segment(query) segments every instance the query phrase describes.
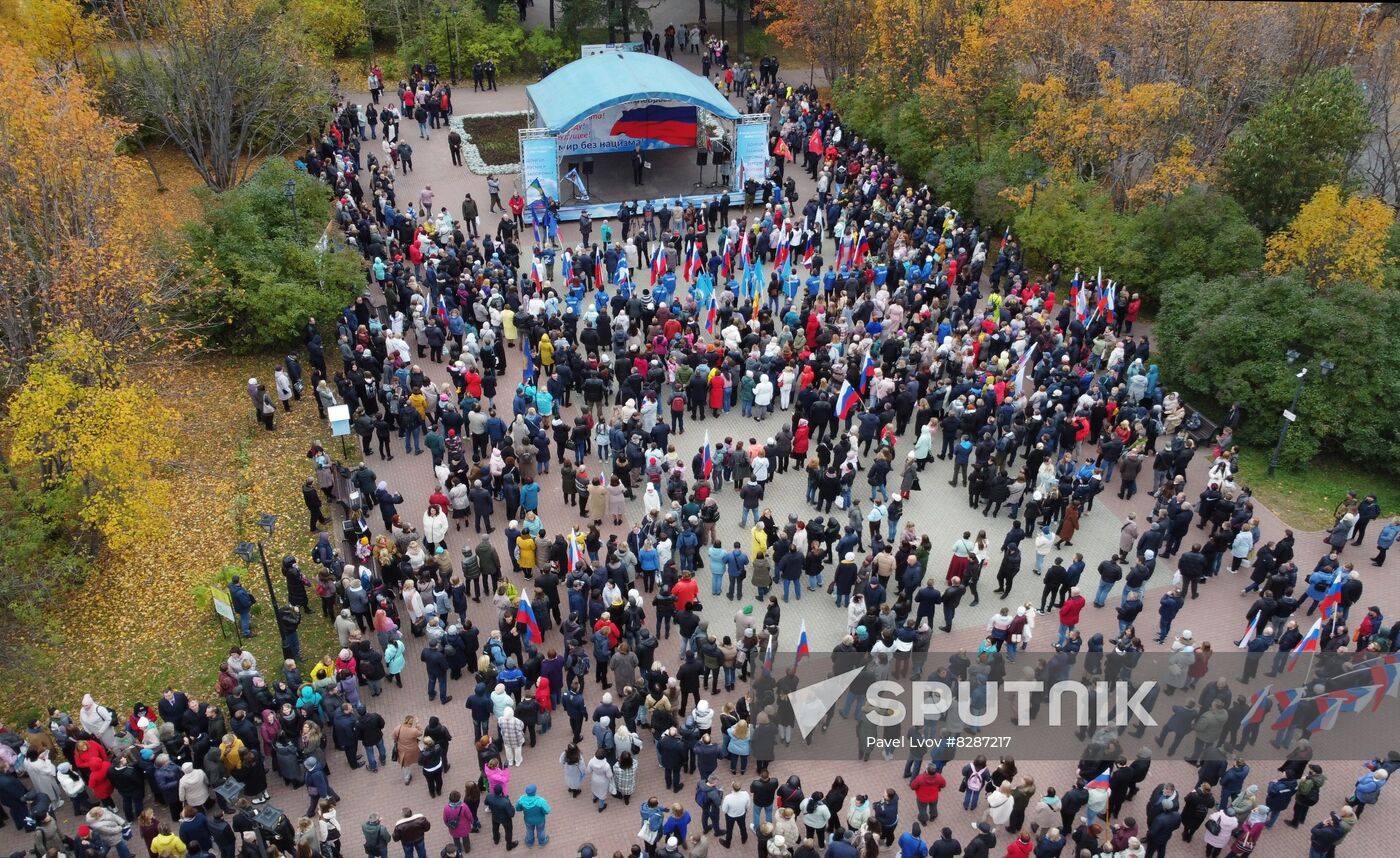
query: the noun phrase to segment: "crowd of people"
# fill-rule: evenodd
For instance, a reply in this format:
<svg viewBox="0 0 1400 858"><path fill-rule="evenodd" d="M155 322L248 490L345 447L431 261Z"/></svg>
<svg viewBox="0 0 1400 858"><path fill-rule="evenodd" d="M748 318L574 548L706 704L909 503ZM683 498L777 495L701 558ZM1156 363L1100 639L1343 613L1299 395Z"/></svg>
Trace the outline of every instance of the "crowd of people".
<svg viewBox="0 0 1400 858"><path fill-rule="evenodd" d="M362 459L339 466L318 442L303 492L318 546L305 567L291 555L281 563L287 603L274 619L284 661L270 665L238 646L218 668L213 694L167 689L155 706L107 707L87 697L75 719L62 710L0 735L0 805L31 832L34 856L130 854L133 828L152 858L339 858L356 823L338 818L334 769L395 769L406 786L419 774L433 809L365 819L358 828L367 855L425 858L429 838L450 858L469 852L488 826L503 849L551 844L550 804L587 791L598 812L639 826L632 855L697 858L755 837L759 858L967 856L1135 858L1188 853L1247 855L1267 844L1275 820L1309 828L1310 858L1331 858L1400 764L1395 752L1349 769L1312 762L1304 716L1275 740L1285 762L1273 773L1250 769L1246 697L1205 678L1211 646L1202 630L1172 632L1191 599L1241 572L1251 583L1249 655L1272 653L1274 673L1303 636L1297 620L1321 608L1327 617L1312 683L1396 648L1400 625L1385 626L1380 606L1361 607L1361 575L1341 553L1383 515L1373 496L1344 507L1314 568L1296 563L1293 533L1263 533L1228 438L1191 438L1178 397L1161 385L1135 298L1124 291L1086 309L1064 293L1093 291L1083 271L1028 272L1015 238L966 219L855 133L811 91L781 85L774 66L749 88L774 116L775 170L734 213L727 197L707 205L625 210L617 229L570 247L547 235L525 251L519 212L505 211L494 234L433 205L430 189L405 205L396 198L393 156L361 167L359 145L375 114L349 104L302 163L337 191L336 218L366 261L368 295L330 322L308 321L305 340L316 406L349 405ZM848 615L836 652L879 658L929 651L993 569L1003 601L975 654L945 667L959 678L994 678L1035 641L1046 658L1104 678L1149 648L1139 633L1148 588L1162 589L1154 642L1172 653L1189 700L1174 708L1156 744L1194 736L1192 784L1153 783L1151 754L1119 755L1118 736L1103 737L1054 784L1037 783L1010 759L911 753L900 785L864 794L837 777L824 789L781 751L794 740L793 675L765 670L765 651L795 642L803 594L825 591ZM1130 499L1150 468L1153 511L1122 524L1116 554L1062 556L1105 488ZM1002 544L903 515L917 492L944 492L935 472L985 517L1013 522ZM436 484L421 520L370 463L426 454ZM385 723L374 698L401 693L407 670L423 670L434 717ZM557 727L558 783L512 783L512 773ZM270 825L258 816L272 780L305 792L306 812ZM335 629L339 651L303 657L298 628L314 612ZM818 190L799 205L782 151L801 152ZM1104 609L1121 581L1111 627L1081 637L1090 605ZM790 470L805 475L806 503L768 493ZM301 369L273 373L284 408L300 395ZM576 516L546 521L540 493L558 490ZM272 397L251 379L255 415L272 429ZM345 506L345 536L322 529L328 504ZM252 595L236 581L241 626L251 633ZM733 426L735 410L753 427L700 440L708 425ZM723 492L742 498L739 521L720 521ZM1187 487L1195 456L1212 460L1204 485ZM1377 534L1380 562L1400 527L1393 518ZM1033 635L1036 617L1052 613L1059 635ZM1029 552L1040 599L1018 582ZM477 764L445 786L452 757ZM563 852L599 853L576 831ZM654 288L637 287L651 258L661 272ZM962 816L939 803L956 780ZM750 284L747 273L761 263L773 276ZM675 660L658 654L676 632Z"/></svg>

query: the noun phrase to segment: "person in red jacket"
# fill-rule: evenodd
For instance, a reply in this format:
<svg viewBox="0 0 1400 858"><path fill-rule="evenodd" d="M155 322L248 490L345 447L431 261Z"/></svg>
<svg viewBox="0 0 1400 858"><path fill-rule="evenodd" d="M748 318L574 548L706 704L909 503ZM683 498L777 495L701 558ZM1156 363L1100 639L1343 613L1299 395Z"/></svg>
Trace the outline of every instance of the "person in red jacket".
<svg viewBox="0 0 1400 858"><path fill-rule="evenodd" d="M1012 841L1008 846L1004 858L1030 858L1033 850L1033 844L1030 833L1022 830L1017 839Z"/></svg>
<svg viewBox="0 0 1400 858"><path fill-rule="evenodd" d="M675 609L678 613L683 610L698 598L698 584L691 572L685 571L683 576L672 588L672 594L676 597Z"/></svg>
<svg viewBox="0 0 1400 858"><path fill-rule="evenodd" d="M918 817L921 824L927 824L932 820L936 820L938 815L937 804L941 790L947 785L946 780L937 770L936 765L930 764L926 770L918 775L911 781L910 786L914 791L918 807Z"/></svg>
<svg viewBox="0 0 1400 858"><path fill-rule="evenodd" d="M709 403L715 417L719 417L725 406L725 397L724 374L715 371L709 381Z"/></svg>
<svg viewBox="0 0 1400 858"><path fill-rule="evenodd" d="M1074 630L1080 619L1080 614L1086 603L1078 588L1074 587L1059 610L1059 635L1056 646L1062 645L1070 631Z"/></svg>
<svg viewBox="0 0 1400 858"><path fill-rule="evenodd" d="M1129 301L1125 316L1125 332L1131 334L1133 325L1137 320L1141 307L1141 299L1139 294L1134 293Z"/></svg>

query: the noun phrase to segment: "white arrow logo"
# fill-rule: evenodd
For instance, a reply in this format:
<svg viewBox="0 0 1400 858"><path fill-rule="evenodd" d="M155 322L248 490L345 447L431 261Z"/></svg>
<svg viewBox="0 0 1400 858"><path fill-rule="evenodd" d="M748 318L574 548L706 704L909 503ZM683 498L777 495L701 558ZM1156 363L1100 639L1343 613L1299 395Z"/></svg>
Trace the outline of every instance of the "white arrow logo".
<svg viewBox="0 0 1400 858"><path fill-rule="evenodd" d="M863 669L859 667L793 691L789 696L789 700L792 705L796 724L804 740L841 698Z"/></svg>

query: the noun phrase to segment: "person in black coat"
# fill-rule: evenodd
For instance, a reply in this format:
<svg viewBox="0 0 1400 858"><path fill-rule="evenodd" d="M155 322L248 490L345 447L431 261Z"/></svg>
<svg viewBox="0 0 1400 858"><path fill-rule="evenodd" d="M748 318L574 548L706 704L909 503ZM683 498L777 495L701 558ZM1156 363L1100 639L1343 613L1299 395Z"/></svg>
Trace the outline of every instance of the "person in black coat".
<svg viewBox="0 0 1400 858"><path fill-rule="evenodd" d="M288 555L282 559L282 570L288 593L288 603L299 607L304 611L309 608L309 597L306 585L307 579L299 566L295 557ZM316 530L314 524L312 530Z"/></svg>

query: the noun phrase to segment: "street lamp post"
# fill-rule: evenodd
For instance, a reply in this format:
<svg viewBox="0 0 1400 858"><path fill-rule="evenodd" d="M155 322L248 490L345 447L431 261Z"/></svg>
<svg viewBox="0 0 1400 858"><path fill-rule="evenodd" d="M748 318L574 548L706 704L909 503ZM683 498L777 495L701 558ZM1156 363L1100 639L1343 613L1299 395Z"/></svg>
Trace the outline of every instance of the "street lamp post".
<svg viewBox="0 0 1400 858"><path fill-rule="evenodd" d="M265 555L264 538L259 538L255 544L241 540L234 549L234 553L241 557L247 563L251 563L255 548L261 564L274 616L274 625L278 626L280 635L280 606L277 595L277 591L273 584L268 563ZM259 516L258 526L266 532L266 539L271 540L278 516L265 513Z"/></svg>
<svg viewBox="0 0 1400 858"><path fill-rule="evenodd" d="M289 206L293 215L295 236L298 243L302 243L302 237L300 232L299 219L299 214L296 204L296 181L290 178L284 183L283 195Z"/></svg>
<svg viewBox="0 0 1400 858"><path fill-rule="evenodd" d="M1278 462L1290 428L1297 416L1296 414L1309 370L1304 366L1296 375L1297 382L1291 406L1283 412L1283 420L1278 441L1271 456L1267 472L1269 477L1275 476ZM1325 377L1335 368L1335 364L1329 360L1322 360L1319 366L1320 373ZM1284 356L1291 366L1302 356L1295 350L1289 349Z"/></svg>

